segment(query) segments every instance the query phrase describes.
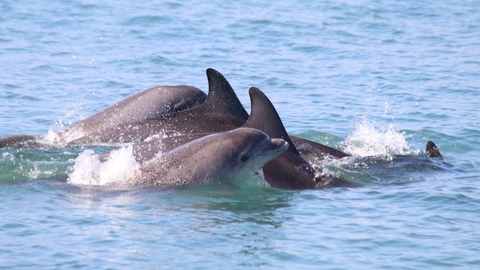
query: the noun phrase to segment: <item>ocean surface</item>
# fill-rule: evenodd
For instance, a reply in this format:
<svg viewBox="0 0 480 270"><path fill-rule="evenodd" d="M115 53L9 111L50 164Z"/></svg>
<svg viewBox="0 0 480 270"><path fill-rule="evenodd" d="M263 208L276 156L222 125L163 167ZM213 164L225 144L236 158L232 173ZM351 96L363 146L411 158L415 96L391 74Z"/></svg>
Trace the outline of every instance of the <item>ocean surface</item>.
<svg viewBox="0 0 480 270"><path fill-rule="evenodd" d="M0 148L0 269L406 269L479 269L480 261L480 8L478 1L386 1L196 1L12 1L0 1L0 137L21 134L51 134L93 114L122 99L153 86L187 84L207 90L206 68L215 68L229 80L246 109L250 110L249 87L256 86L268 96L278 111L289 133L310 139L354 154L353 158L319 164L363 186L359 188L339 188L324 190L288 191L268 187L259 176L245 176L223 182L175 189L127 188L114 184L123 179L129 166L129 154L121 153L106 165L95 164L90 157L105 146L51 149ZM428 140L435 141L444 159L431 159L421 155Z"/></svg>

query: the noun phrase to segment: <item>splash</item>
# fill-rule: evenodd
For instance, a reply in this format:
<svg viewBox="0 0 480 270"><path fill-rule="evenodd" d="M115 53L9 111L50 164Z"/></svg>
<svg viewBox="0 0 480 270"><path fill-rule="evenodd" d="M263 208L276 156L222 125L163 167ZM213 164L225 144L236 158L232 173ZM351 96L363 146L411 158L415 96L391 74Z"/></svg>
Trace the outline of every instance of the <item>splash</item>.
<svg viewBox="0 0 480 270"><path fill-rule="evenodd" d="M50 129L47 135L42 137L38 140L39 142L46 145L57 146L61 147L62 146L65 144L61 138L60 137L58 133Z"/></svg>
<svg viewBox="0 0 480 270"><path fill-rule="evenodd" d="M395 155L407 155L419 152L411 149L405 138L405 134L395 130L392 124L388 125L386 128L380 129L376 129L371 121L364 119L356 124L354 129L349 135L341 144L345 152L349 153L355 156Z"/></svg>
<svg viewBox="0 0 480 270"><path fill-rule="evenodd" d="M40 137L38 140L39 143L49 146L59 147L63 147L67 145L68 143L84 136L85 134L83 130L81 129L76 129L57 132L56 132L51 129L50 129L47 134L47 135Z"/></svg>
<svg viewBox="0 0 480 270"><path fill-rule="evenodd" d="M126 184L129 180L134 178L139 169L139 165L136 161L133 155L133 148L131 144L130 145L121 147L121 148L111 152L109 158L104 162L100 162L94 151L89 149L84 151L75 159L75 163L73 167L73 171L69 174L68 183L79 185L106 185L115 183L120 184Z"/></svg>

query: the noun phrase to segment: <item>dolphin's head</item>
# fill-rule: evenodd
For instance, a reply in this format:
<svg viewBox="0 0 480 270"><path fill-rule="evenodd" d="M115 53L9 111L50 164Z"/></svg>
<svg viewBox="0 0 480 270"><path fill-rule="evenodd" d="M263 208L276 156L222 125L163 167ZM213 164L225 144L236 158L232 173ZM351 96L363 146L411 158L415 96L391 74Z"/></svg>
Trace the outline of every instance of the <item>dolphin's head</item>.
<svg viewBox="0 0 480 270"><path fill-rule="evenodd" d="M228 158L224 158L225 162L223 173L225 174L225 178L233 178L245 174L252 174L260 169L268 162L282 154L288 149L289 145L285 140L278 138L271 138L266 134L258 129L250 128L238 128L225 133L225 135L229 136L228 145L224 145L224 151L228 151Z"/></svg>

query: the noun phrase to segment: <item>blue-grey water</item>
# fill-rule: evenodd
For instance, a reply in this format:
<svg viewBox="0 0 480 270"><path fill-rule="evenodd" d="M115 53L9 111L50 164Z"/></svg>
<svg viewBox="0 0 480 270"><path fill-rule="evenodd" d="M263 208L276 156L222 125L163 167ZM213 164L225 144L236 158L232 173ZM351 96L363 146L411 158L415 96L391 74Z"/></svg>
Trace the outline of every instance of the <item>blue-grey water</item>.
<svg viewBox="0 0 480 270"><path fill-rule="evenodd" d="M0 137L18 134L48 134L66 127L130 95L156 85L190 84L207 91L206 68L211 67L223 72L249 112L248 87L255 86L264 91L276 107L289 133L305 137L352 153L355 158L323 165L364 187L308 191L287 191L270 188L257 176L244 176L227 183L166 190L118 188L114 185L71 181L72 170L88 174L97 169L81 163L83 156L94 148L40 150L9 148L0 150L0 269L163 269L182 268L257 269L418 269L431 268L478 269L480 265L480 92L480 6L478 1L345 1L89 1L8 1L0 1ZM427 140L434 140L444 156L443 160L429 159L421 155ZM101 173L122 179L121 169L112 164Z"/></svg>

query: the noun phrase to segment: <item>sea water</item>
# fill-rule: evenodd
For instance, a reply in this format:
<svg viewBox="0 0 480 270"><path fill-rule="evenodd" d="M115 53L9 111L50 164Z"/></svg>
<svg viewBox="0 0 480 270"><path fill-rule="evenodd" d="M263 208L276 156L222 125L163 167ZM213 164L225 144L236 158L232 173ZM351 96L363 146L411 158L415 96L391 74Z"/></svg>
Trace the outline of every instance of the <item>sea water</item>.
<svg viewBox="0 0 480 270"><path fill-rule="evenodd" d="M212 67L224 74L249 112L248 87L255 86L265 92L277 109L289 133L335 147L355 156L342 160L328 160L316 165L361 184L362 188L342 188L308 191L285 191L268 187L259 176L244 176L229 181L174 189L133 188L118 184L134 174L136 166L128 146L118 149L106 164L99 164L94 157L108 146L85 146L77 148L8 148L0 150L0 269L196 269L209 268L232 269L280 268L323 269L411 269L434 268L477 269L480 265L480 146L480 6L477 1L208 1L103 2L85 1L1 1L0 6L0 137L21 134L52 136L55 132L91 115L124 98L152 86L188 84L208 91L205 69ZM427 140L435 141L444 159L430 159L422 155Z"/></svg>

